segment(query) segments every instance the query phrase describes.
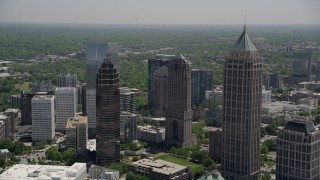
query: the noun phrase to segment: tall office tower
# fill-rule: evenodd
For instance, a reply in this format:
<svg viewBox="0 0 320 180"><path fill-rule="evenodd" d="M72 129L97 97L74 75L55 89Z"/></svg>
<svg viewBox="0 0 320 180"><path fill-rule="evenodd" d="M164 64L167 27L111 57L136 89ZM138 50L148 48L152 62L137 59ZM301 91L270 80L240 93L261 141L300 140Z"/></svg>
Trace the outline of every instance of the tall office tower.
<svg viewBox="0 0 320 180"><path fill-rule="evenodd" d="M223 116L222 109L222 104L223 104L222 100L223 94L223 90L219 89L214 89L211 91L207 91L208 97L209 110L208 114L210 119L213 121L211 122L213 126L221 126Z"/></svg>
<svg viewBox="0 0 320 180"><path fill-rule="evenodd" d="M76 87L77 83L77 75L75 74L61 74L57 75L57 86L60 87Z"/></svg>
<svg viewBox="0 0 320 180"><path fill-rule="evenodd" d="M120 100L119 79L117 71L109 57L107 57L103 63L98 71L96 81L96 145L96 164L105 166L108 163L120 162Z"/></svg>
<svg viewBox="0 0 320 180"><path fill-rule="evenodd" d="M44 140L48 141L52 141L55 131L54 107L54 96L52 95L36 95L32 98L31 102L32 110L32 141L34 142Z"/></svg>
<svg viewBox="0 0 320 180"><path fill-rule="evenodd" d="M274 89L281 89L281 81L282 75L278 73L272 73L274 74L270 74L270 87Z"/></svg>
<svg viewBox="0 0 320 180"><path fill-rule="evenodd" d="M115 64L115 67L118 67L119 61L117 56L118 52L117 44L115 43L95 42L89 42L88 44L87 42L86 59L86 108L86 113L88 117L88 136L91 138L95 138L96 130L95 131L96 123L96 86L95 82L96 78L96 74L101 64L102 64L106 54L108 53L112 59L114 59L113 63Z"/></svg>
<svg viewBox="0 0 320 180"><path fill-rule="evenodd" d="M131 90L130 88L126 87L121 87L120 89L119 87L120 93L120 110L132 113L136 112L136 93Z"/></svg>
<svg viewBox="0 0 320 180"><path fill-rule="evenodd" d="M316 81L320 81L320 58L316 63Z"/></svg>
<svg viewBox="0 0 320 180"><path fill-rule="evenodd" d="M76 149L80 148L86 151L88 136L87 117L79 114L78 114L74 117L70 117L67 122L66 125L66 147L71 147Z"/></svg>
<svg viewBox="0 0 320 180"><path fill-rule="evenodd" d="M260 162L259 164L260 150L261 101L262 85L262 66L261 57L248 35L246 29L246 24L241 35L230 52L229 57L226 59L224 69L224 85L223 104L222 139L222 162L221 164L223 177L229 180L258 180L259 176Z"/></svg>
<svg viewBox="0 0 320 180"><path fill-rule="evenodd" d="M155 96L154 94L155 89L154 84L154 74L156 70L163 66L168 66L169 60L175 57L174 55L171 55L157 54L155 59L149 59L148 62L148 102L149 106L153 106L153 100Z"/></svg>
<svg viewBox="0 0 320 180"><path fill-rule="evenodd" d="M269 73L263 73L262 79L262 83L266 90L270 90L270 88L271 74Z"/></svg>
<svg viewBox="0 0 320 180"><path fill-rule="evenodd" d="M191 97L191 70L187 60L182 54L178 55L169 62L168 69L168 87L166 116L165 127L166 130L165 135L166 146L169 147L175 146L180 147L190 147L192 144L192 120Z"/></svg>
<svg viewBox="0 0 320 180"><path fill-rule="evenodd" d="M21 124L24 125L32 125L32 117L31 108L32 110L31 102L32 98L36 95L53 95L53 93L52 91L44 92L26 92L22 91L20 96L21 98L20 108L21 112Z"/></svg>
<svg viewBox="0 0 320 180"><path fill-rule="evenodd" d="M82 87L81 102L82 100L82 113L83 115L87 115L87 107L86 102L87 104L86 99L86 84L83 84Z"/></svg>
<svg viewBox="0 0 320 180"><path fill-rule="evenodd" d="M192 69L191 75L192 81L192 88L191 92L192 96L192 105L198 105L205 101L205 91L207 90L211 90L213 85L213 70L211 69L199 68L201 69Z"/></svg>
<svg viewBox="0 0 320 180"><path fill-rule="evenodd" d="M311 82L311 70L312 68L311 63L311 59L312 55L311 51L308 51L304 52L297 52L293 53L292 67L293 71L294 74L300 76L307 77L307 81Z"/></svg>
<svg viewBox="0 0 320 180"><path fill-rule="evenodd" d="M77 103L76 104L77 99L76 88L72 87L60 87L62 88L57 88L55 94L55 99L56 121L56 131L65 131L66 127L66 123L70 117L74 117L76 113Z"/></svg>
<svg viewBox="0 0 320 180"><path fill-rule="evenodd" d="M288 122L283 130L279 134L278 138L276 172L276 179L282 180L286 179L313 180L320 180L320 158L319 154L320 150L320 133L319 129L314 127L313 123L307 119L301 119L301 117L292 121Z"/></svg>
<svg viewBox="0 0 320 180"><path fill-rule="evenodd" d="M120 115L120 139L121 143L130 143L137 139L137 122L136 124L137 115L134 114L129 112L122 111Z"/></svg>
<svg viewBox="0 0 320 180"><path fill-rule="evenodd" d="M168 73L168 69L166 66L162 66L162 67L156 70L154 74L154 91L155 95L153 100L154 106L154 116L157 117L162 117L164 116L164 112L166 108L167 98L167 89Z"/></svg>

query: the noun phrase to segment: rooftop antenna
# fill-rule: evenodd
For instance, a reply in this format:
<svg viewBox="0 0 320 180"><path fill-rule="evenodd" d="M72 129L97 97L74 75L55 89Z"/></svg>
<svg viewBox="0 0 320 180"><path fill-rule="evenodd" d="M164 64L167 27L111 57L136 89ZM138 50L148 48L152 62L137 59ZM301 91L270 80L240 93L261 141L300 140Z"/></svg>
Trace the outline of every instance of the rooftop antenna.
<svg viewBox="0 0 320 180"><path fill-rule="evenodd" d="M245 13L245 21L243 29L244 34L245 33L247 33L246 23L247 15Z"/></svg>

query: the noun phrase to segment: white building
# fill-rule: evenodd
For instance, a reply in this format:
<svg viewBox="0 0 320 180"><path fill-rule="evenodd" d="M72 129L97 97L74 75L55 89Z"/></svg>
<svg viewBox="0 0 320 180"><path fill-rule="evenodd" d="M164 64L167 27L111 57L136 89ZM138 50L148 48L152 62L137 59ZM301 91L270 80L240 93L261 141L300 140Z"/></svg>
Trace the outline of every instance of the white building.
<svg viewBox="0 0 320 180"><path fill-rule="evenodd" d="M56 119L56 130L59 131L65 131L67 120L68 122L68 118L73 117L74 117L76 113L77 101L77 95L76 88L72 87L60 87L62 88L57 88L55 94L56 99L55 99Z"/></svg>
<svg viewBox="0 0 320 180"><path fill-rule="evenodd" d="M47 140L51 141L53 139L55 131L54 110L54 96L52 95L37 95L32 98L31 102L32 120L32 140L34 141Z"/></svg>
<svg viewBox="0 0 320 180"><path fill-rule="evenodd" d="M160 128L152 126L137 126L137 132L138 140L148 141L150 143L154 143L156 144L161 142L164 141L165 137L165 130L164 128Z"/></svg>
<svg viewBox="0 0 320 180"><path fill-rule="evenodd" d="M262 104L267 104L271 103L272 92L268 90L265 90L265 86L262 86Z"/></svg>
<svg viewBox="0 0 320 180"><path fill-rule="evenodd" d="M71 166L62 166L40 165L33 165L17 164L13 166L4 172L0 175L0 180L82 180L86 179L86 163L76 163Z"/></svg>
<svg viewBox="0 0 320 180"><path fill-rule="evenodd" d="M119 171L117 171L105 168L100 166L94 165L92 165L89 169L89 179L92 180L119 180Z"/></svg>

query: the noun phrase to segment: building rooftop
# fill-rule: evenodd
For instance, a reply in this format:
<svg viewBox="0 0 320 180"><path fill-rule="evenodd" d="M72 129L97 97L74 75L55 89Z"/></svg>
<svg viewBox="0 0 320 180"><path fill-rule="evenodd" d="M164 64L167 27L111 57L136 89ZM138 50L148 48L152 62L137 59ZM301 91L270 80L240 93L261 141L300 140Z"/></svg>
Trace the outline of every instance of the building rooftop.
<svg viewBox="0 0 320 180"><path fill-rule="evenodd" d="M52 95L36 95L31 99L51 99L55 96Z"/></svg>
<svg viewBox="0 0 320 180"><path fill-rule="evenodd" d="M159 160L143 159L136 162L132 163L132 165L137 166L148 168L152 168L152 171L157 172L162 174L166 174L169 175L183 170L187 168L186 166L183 166L172 163L163 160L157 159Z"/></svg>
<svg viewBox="0 0 320 180"><path fill-rule="evenodd" d="M6 110L5 113L9 113L13 112L14 113L18 113L19 111L19 109L11 108L10 108Z"/></svg>
<svg viewBox="0 0 320 180"><path fill-rule="evenodd" d="M246 25L244 25L243 31L242 33L235 44L232 50L235 51L255 51L257 50L251 40L247 33Z"/></svg>
<svg viewBox="0 0 320 180"><path fill-rule="evenodd" d="M165 132L165 129L163 128L161 128L153 126L137 126L137 128L141 131L152 133L157 134L155 133L160 133Z"/></svg>
<svg viewBox="0 0 320 180"><path fill-rule="evenodd" d="M6 120L8 117L4 115L0 114L0 119L2 120Z"/></svg>
<svg viewBox="0 0 320 180"><path fill-rule="evenodd" d="M62 166L40 165L33 165L17 164L13 166L4 172L0 175L0 180L26 180L35 179L48 180L55 179L68 180L72 180L76 178L70 177L66 177L66 173L69 171L78 171L80 168L80 166L85 166L85 163L75 163L75 164L70 167L71 166Z"/></svg>
<svg viewBox="0 0 320 180"><path fill-rule="evenodd" d="M284 130L288 130L292 131L299 132L307 134L311 133L311 132L315 131L315 126L314 128L313 122L309 121L311 120L305 119L296 119L292 121L289 121L284 128Z"/></svg>
<svg viewBox="0 0 320 180"><path fill-rule="evenodd" d="M67 128L76 128L76 124L87 124L87 116L85 116L77 114L75 117L70 117L67 122L66 127Z"/></svg>
<svg viewBox="0 0 320 180"><path fill-rule="evenodd" d="M87 142L87 149L91 151L96 151L96 139L89 139Z"/></svg>

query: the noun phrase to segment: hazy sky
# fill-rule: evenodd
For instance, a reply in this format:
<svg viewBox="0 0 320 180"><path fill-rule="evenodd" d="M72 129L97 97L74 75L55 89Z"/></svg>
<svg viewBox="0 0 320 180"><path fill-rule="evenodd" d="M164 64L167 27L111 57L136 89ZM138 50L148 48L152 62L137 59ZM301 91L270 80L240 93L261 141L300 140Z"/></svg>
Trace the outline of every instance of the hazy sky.
<svg viewBox="0 0 320 180"><path fill-rule="evenodd" d="M247 24L320 24L320 0L0 0L0 22L36 22L59 23L91 23L114 24L135 24L137 20L139 24L240 24L244 23L244 17L247 13Z"/></svg>

